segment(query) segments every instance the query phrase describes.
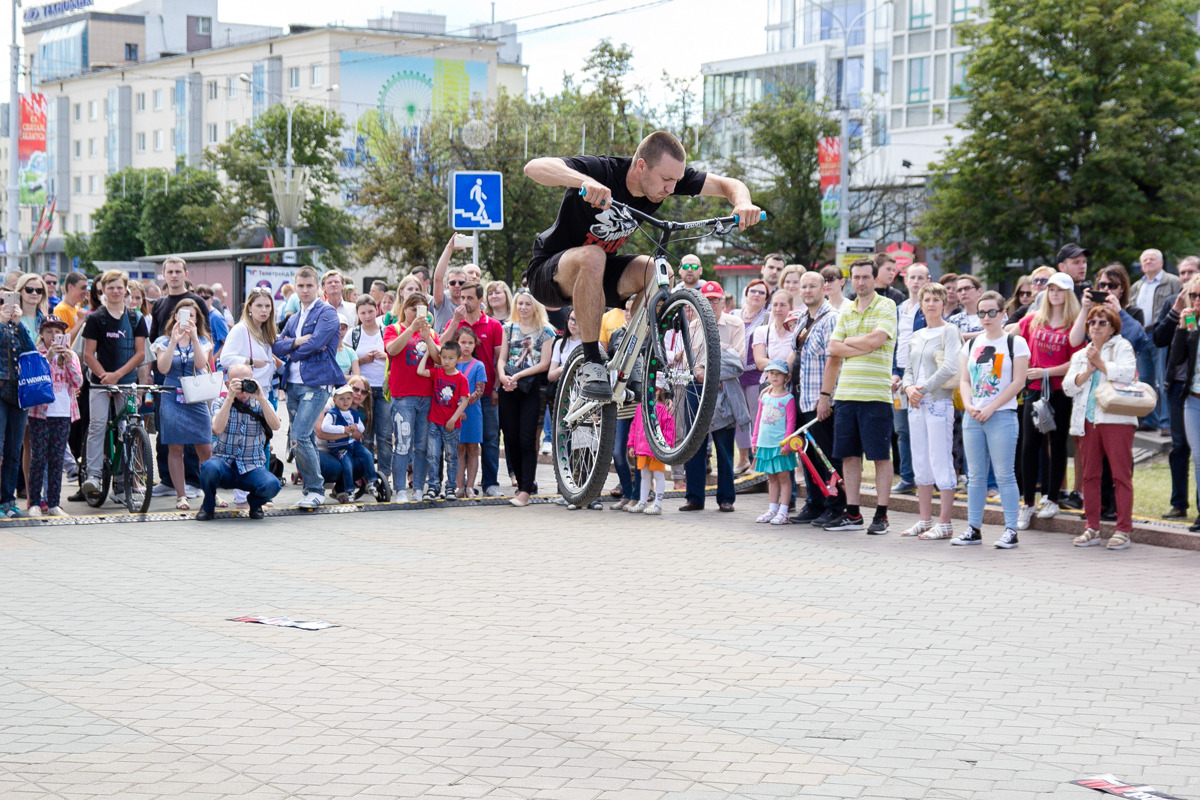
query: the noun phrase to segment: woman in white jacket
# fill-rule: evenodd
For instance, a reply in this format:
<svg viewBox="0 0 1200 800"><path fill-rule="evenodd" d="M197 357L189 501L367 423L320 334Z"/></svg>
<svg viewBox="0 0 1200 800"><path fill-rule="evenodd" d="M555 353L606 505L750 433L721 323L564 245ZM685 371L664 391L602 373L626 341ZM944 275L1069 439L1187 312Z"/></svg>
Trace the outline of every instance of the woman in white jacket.
<svg viewBox="0 0 1200 800"><path fill-rule="evenodd" d="M1108 541L1108 550L1119 550L1129 548L1132 529L1133 482L1132 444L1138 420L1135 416L1107 413L1096 401L1097 390L1107 381L1132 383L1136 378L1136 358L1132 345L1120 335L1121 321L1117 313L1107 306L1093 306L1088 313L1086 323L1091 344L1073 355L1063 382L1064 393L1073 398L1069 433L1080 438L1077 460L1082 462L1084 505L1086 530L1074 540L1075 546L1084 547L1100 544L1101 482L1103 459L1107 458L1112 471L1117 509L1116 531Z"/></svg>

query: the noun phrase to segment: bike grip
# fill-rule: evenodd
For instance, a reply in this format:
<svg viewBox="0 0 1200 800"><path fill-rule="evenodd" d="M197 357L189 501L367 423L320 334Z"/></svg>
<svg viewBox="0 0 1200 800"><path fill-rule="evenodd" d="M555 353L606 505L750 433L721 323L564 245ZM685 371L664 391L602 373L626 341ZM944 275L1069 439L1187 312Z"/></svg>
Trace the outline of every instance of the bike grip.
<svg viewBox="0 0 1200 800"><path fill-rule="evenodd" d="M760 221L764 221L767 216L765 211L760 211ZM734 213L733 217L735 221L739 221L739 215L735 214Z"/></svg>

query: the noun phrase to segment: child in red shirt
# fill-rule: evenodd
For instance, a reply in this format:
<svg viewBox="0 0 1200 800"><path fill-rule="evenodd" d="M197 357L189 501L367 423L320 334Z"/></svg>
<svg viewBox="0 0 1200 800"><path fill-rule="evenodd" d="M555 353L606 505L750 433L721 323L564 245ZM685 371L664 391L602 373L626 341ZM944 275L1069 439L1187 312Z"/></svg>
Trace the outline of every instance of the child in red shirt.
<svg viewBox="0 0 1200 800"><path fill-rule="evenodd" d="M423 355L417 368L417 375L431 379L432 391L428 420L426 500L438 499L441 490L439 469L444 451L446 460L446 495L453 496L457 471L459 428L468 403L470 391L466 377L456 369L461 350L457 342L447 342L440 347L441 366L428 367L428 352Z"/></svg>

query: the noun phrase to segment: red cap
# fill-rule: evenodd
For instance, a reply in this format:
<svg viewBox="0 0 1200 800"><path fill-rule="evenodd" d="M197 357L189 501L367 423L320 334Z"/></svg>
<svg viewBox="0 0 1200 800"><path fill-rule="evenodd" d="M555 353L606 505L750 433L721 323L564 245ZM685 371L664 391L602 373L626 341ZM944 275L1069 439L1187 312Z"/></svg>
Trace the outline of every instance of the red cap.
<svg viewBox="0 0 1200 800"><path fill-rule="evenodd" d="M715 281L707 281L702 286L700 290L702 295L707 298L715 297L720 298L724 298L724 291L720 284Z"/></svg>

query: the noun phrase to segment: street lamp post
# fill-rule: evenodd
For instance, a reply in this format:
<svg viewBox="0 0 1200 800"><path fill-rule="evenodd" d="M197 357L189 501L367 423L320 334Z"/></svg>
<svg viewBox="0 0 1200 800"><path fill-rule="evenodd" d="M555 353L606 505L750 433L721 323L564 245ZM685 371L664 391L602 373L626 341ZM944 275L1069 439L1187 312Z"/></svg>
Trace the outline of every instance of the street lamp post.
<svg viewBox="0 0 1200 800"><path fill-rule="evenodd" d="M285 164L287 169L286 176L288 185L292 186L294 164L292 142L294 105L289 105L281 103L284 107L287 118L287 134ZM296 247L295 234L290 225L284 225L284 247ZM248 73L240 73L238 78L252 88L257 87L265 93L266 89L254 81Z"/></svg>
<svg viewBox="0 0 1200 800"><path fill-rule="evenodd" d="M12 14L12 25L9 127L9 177L7 187L7 207L8 225L6 241L6 269L20 269L20 251L21 247L19 193L19 138L21 114L20 96L19 92L20 52L17 37L17 14L18 0L11 0Z"/></svg>

